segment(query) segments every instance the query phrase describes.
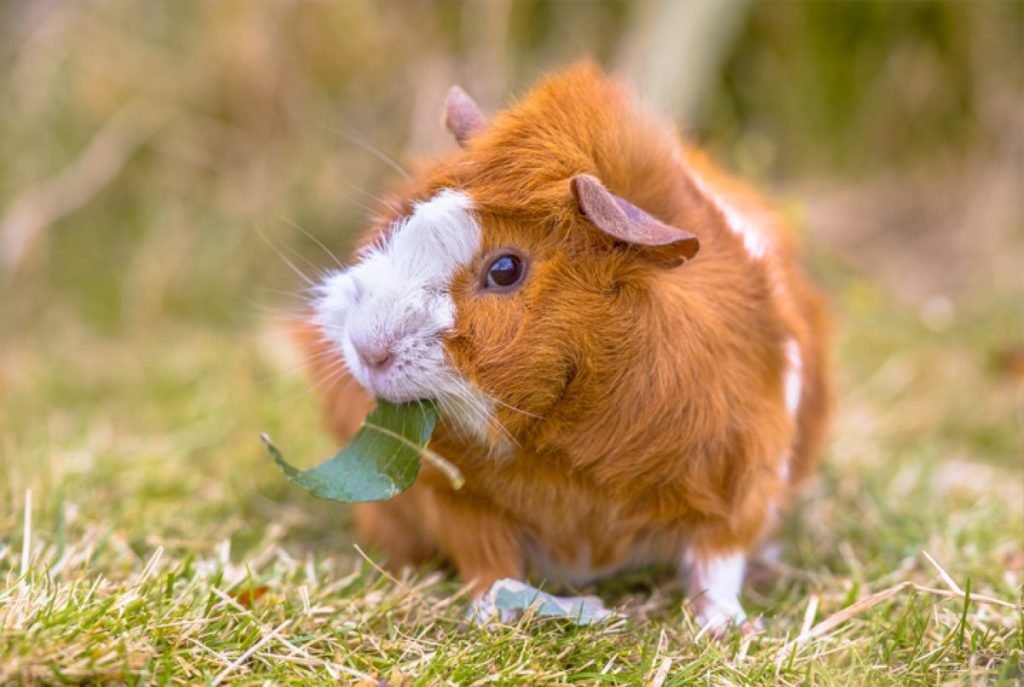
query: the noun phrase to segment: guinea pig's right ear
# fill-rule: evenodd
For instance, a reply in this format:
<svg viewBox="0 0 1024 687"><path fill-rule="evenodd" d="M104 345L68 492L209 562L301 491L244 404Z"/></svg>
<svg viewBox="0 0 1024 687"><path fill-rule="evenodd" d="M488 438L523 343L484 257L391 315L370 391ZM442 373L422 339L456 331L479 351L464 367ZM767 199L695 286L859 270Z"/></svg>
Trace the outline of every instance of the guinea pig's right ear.
<svg viewBox="0 0 1024 687"><path fill-rule="evenodd" d="M445 126L454 136L460 146L465 147L470 138L486 126L486 119L474 100L462 89L454 84L450 89L446 98L443 122Z"/></svg>
<svg viewBox="0 0 1024 687"><path fill-rule="evenodd" d="M699 249L699 240L694 234L663 223L630 202L609 192L596 177L586 174L571 177L570 187L580 212L599 230L614 239L640 248L643 255L666 267L674 267L694 257Z"/></svg>

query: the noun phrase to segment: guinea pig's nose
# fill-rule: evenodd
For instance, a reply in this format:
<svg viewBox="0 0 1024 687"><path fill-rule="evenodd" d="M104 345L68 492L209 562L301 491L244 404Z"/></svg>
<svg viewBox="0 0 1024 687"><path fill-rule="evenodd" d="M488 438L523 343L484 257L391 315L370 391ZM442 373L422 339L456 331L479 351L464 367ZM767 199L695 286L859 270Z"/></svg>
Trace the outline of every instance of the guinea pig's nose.
<svg viewBox="0 0 1024 687"><path fill-rule="evenodd" d="M380 372L388 368L394 360L394 353L393 346L390 342L353 340L353 346L360 359L367 368Z"/></svg>

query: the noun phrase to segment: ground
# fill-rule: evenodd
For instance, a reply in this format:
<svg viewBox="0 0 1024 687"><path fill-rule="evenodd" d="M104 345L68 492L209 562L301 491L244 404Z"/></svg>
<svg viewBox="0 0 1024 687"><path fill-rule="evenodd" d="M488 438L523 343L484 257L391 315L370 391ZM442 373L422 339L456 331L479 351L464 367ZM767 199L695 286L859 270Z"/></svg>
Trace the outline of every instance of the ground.
<svg viewBox="0 0 1024 687"><path fill-rule="evenodd" d="M825 259L816 266L832 295L837 322L838 412L826 461L776 540L755 566L745 594L746 608L764 621L762 634L716 641L700 638L681 585L664 571L642 571L592 589L629 616L611 627L579 628L527 618L513 626L470 628L462 622L466 601L444 568L410 571L398 580L380 572L372 554L353 547L344 506L316 501L287 483L259 443L265 430L298 462L310 465L333 450L318 426L312 397L276 321L259 316L239 326L197 328L168 320L113 336L80 324L67 313L48 313L6 347L0 374L0 682L327 683L388 680L390 684L1011 684L1024 680L1024 468L1020 459L1021 384L1012 346L1019 335L1019 304L995 294L955 311L941 305L919 312Z"/></svg>

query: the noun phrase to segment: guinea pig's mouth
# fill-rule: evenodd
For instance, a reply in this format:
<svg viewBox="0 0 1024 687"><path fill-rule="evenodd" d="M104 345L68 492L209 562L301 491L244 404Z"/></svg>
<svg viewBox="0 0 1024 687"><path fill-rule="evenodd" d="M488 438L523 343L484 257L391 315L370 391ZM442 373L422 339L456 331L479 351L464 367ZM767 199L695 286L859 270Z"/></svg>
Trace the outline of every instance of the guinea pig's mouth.
<svg viewBox="0 0 1024 687"><path fill-rule="evenodd" d="M405 384L400 381L391 380L386 377L386 373L382 374L370 371L368 380L362 384L366 391L378 398L384 399L392 403L400 404L418 401L435 400L428 392L412 385Z"/></svg>
<svg viewBox="0 0 1024 687"><path fill-rule="evenodd" d="M347 366L357 382L371 395L396 403L403 403L433 398L431 386L422 379L424 373L429 371L429 367L426 363L417 361L397 350L392 346L383 346L354 341L350 338L342 347Z"/></svg>
<svg viewBox="0 0 1024 687"><path fill-rule="evenodd" d="M354 379L371 395L398 404L429 400L435 402L443 421L458 433L490 446L505 442L507 438L495 416L496 402L461 375L447 359L440 344L429 350L421 349L414 355L396 351L391 356L381 355L372 361L377 363L369 366L350 342L342 346L349 369Z"/></svg>

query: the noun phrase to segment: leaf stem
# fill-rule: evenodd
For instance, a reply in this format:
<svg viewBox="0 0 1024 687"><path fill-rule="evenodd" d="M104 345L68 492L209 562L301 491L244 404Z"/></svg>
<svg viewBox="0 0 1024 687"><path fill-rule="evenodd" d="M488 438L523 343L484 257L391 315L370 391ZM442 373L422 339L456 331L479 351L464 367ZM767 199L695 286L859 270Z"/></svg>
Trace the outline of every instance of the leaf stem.
<svg viewBox="0 0 1024 687"><path fill-rule="evenodd" d="M457 466L436 452L424 446L420 446L407 438L387 428L372 422L365 421L363 425L394 439L418 452L420 456L428 461L446 477L454 490L460 489L465 484L465 479Z"/></svg>

